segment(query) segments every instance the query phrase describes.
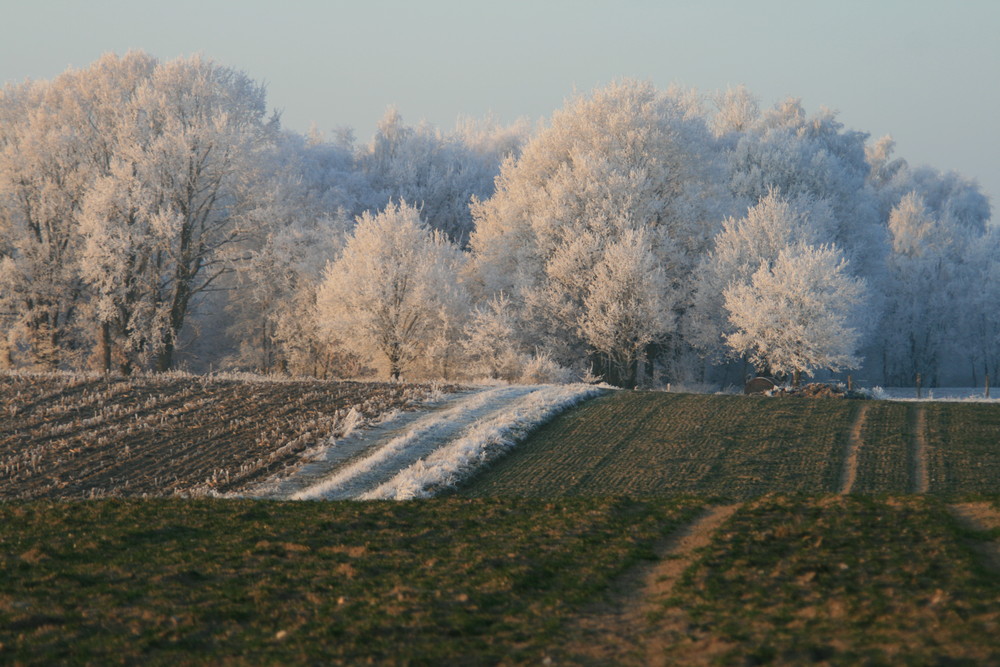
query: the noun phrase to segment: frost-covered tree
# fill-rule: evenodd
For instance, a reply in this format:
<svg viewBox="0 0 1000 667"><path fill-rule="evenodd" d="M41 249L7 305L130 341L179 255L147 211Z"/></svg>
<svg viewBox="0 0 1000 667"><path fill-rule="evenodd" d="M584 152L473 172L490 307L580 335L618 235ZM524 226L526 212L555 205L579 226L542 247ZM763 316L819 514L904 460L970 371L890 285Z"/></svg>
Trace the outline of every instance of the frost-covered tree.
<svg viewBox="0 0 1000 667"><path fill-rule="evenodd" d="M745 86L730 87L725 91L716 95L714 101L717 110L710 122L713 133L718 137L725 137L729 135L737 135L752 129L760 118L760 110L758 101Z"/></svg>
<svg viewBox="0 0 1000 667"><path fill-rule="evenodd" d="M425 123L415 127L405 125L398 111L391 107L381 120L372 142L358 153L357 161L361 171L366 176L368 189L364 197L363 206L366 211L382 210L389 202L404 200L419 208L423 218L432 228L443 232L454 242L462 246L466 244L472 231L472 220L469 208L472 198L485 199L493 193L494 182L501 160L519 151L523 126L504 127L466 121L453 133L444 133Z"/></svg>
<svg viewBox="0 0 1000 667"><path fill-rule="evenodd" d="M319 133L283 133L265 116L263 89L244 74L195 57L165 63L133 51L45 81L9 85L0 90L0 364L54 368L169 368L183 344L185 364L205 364L312 375L358 375L375 359L392 373L387 355L373 347L355 350L347 332L313 316L328 260L342 256L357 219L421 217L425 226L470 249L459 287L453 275L433 290L413 345L399 343L397 375L455 376L460 351L465 372L511 380L537 380L593 371L624 385L654 377L690 379L710 368L738 330L724 299L728 290L750 290L762 269L772 271L787 248L836 246L870 287L868 309L877 325L860 328L867 379L909 384L918 371L930 385L942 379L981 382L983 373L998 374L997 241L988 200L973 180L927 167L913 167L893 155L894 142L845 129L831 111L808 115L795 99L764 111L742 86L707 98L692 90L662 90L629 80L572 99L525 143L525 126L463 120L451 131L406 124L390 110L370 143L356 147L348 129L329 142ZM438 237L435 252L461 257ZM366 276L383 276L373 260Z"/></svg>
<svg viewBox="0 0 1000 667"><path fill-rule="evenodd" d="M779 375L792 374L796 385L801 373L812 374L815 369L825 368L835 372L859 367L861 359L856 355L859 341L858 319L866 291L864 280L848 275L846 258L833 247L816 247L800 244L782 249L773 265L761 264L748 284L734 283L724 291L725 307L734 329L725 339L734 354L746 357L761 372Z"/></svg>
<svg viewBox="0 0 1000 667"><path fill-rule="evenodd" d="M733 333L733 325L724 306L723 292L733 284L748 285L753 275L762 265L772 268L784 248L797 245L821 245L829 240L834 223L831 210L824 201L816 201L806 196L787 199L772 189L740 218L728 218L714 241L713 247L701 260L694 274L695 291L693 313L686 321L685 336L709 358L719 359L725 352L723 342L726 335Z"/></svg>
<svg viewBox="0 0 1000 667"><path fill-rule="evenodd" d="M657 261L645 230L629 231L620 240L608 247L602 260L598 265L585 302L581 328L584 337L595 350L606 357L611 383L633 389L640 379L640 366L650 345L660 341L673 329L673 314L669 307L671 290L664 277L664 268Z"/></svg>
<svg viewBox="0 0 1000 667"><path fill-rule="evenodd" d="M432 231L421 219L417 208L402 203L391 205L377 215L363 213L339 257L327 267L317 294L316 316L321 327L340 345L382 367L393 381L415 366L422 355L431 354L440 369L441 355L456 347L458 335L464 325L462 318L467 306L461 284L457 280L463 258L461 252L439 232ZM447 349L442 351L441 340L448 342Z"/></svg>
<svg viewBox="0 0 1000 667"><path fill-rule="evenodd" d="M353 150L346 136L330 143L315 131L307 137L285 131L262 164L261 179L256 188L258 204L247 216L247 237L241 245L243 260L235 265L236 275L226 314L231 322L227 333L238 342L239 350L224 361L227 366L267 373L278 372L323 377L332 372L331 364L347 362L325 343L312 317L303 317L315 309L315 294L326 263L340 251L353 224L348 213L356 207L361 174L354 169Z"/></svg>
<svg viewBox="0 0 1000 667"><path fill-rule="evenodd" d="M74 227L74 216L91 175L85 163L84 148L65 117L59 113L67 97L73 95L73 82L64 77L52 83L29 83L4 88L0 95L0 306L7 350L25 349L30 364L49 369L56 369L70 344L70 336L82 303L83 289L76 270L80 243Z"/></svg>
<svg viewBox="0 0 1000 667"><path fill-rule="evenodd" d="M126 369L153 357L156 370L163 371L172 368L178 338L196 298L219 284L232 267L226 254L247 235L243 217L256 205L252 193L256 161L273 138L278 122L267 118L264 89L245 74L197 57L160 64L131 99L133 114L122 128L111 172L97 181L85 204L80 226L88 240L83 275L97 292L99 318L112 325L115 339L127 357Z"/></svg>
<svg viewBox="0 0 1000 667"><path fill-rule="evenodd" d="M961 278L961 284L966 287L959 311L959 329L962 333L954 342L967 363L973 385L978 387L987 375L995 385L1000 383L1000 285L1000 235L993 226L980 236L974 238L964 259L965 276Z"/></svg>
<svg viewBox="0 0 1000 667"><path fill-rule="evenodd" d="M918 373L929 386L937 383L942 361L949 345L958 333L958 306L964 299L965 290L958 281L956 257L963 254L960 248L962 240L955 227L932 215L919 195L911 193L904 197L891 213L889 220L892 248L888 261L888 279L885 283L886 305L880 328L880 341L883 347L883 372L887 381L899 385L911 385Z"/></svg>
<svg viewBox="0 0 1000 667"><path fill-rule="evenodd" d="M762 114L758 122L742 133L729 155L730 188L750 206L772 191L788 199L804 196L816 201L825 201L831 208L834 225L826 242L835 243L844 251L857 272L874 271L885 251L885 234L878 224L878 200L869 183L871 167L866 158L866 133L844 129L833 111L825 109L811 116L807 115L798 99L788 99Z"/></svg>
<svg viewBox="0 0 1000 667"><path fill-rule="evenodd" d="M475 378L480 377L510 381L516 381L523 369L525 355L519 350L517 333L518 321L510 300L506 295L500 293L487 302L476 307L472 312L464 329L462 343L467 358L470 365L470 375Z"/></svg>
<svg viewBox="0 0 1000 667"><path fill-rule="evenodd" d="M669 285L683 285L692 260L710 240L720 219L712 183L711 135L702 118L689 115L689 100L659 93L651 85L626 80L569 101L526 146L519 159L504 162L494 196L473 206L476 229L472 239L471 282L481 300L501 292L509 295L520 315L523 347L546 350L558 364L585 368L605 357L582 334L581 324L597 270L609 248L635 230L648 230L649 248ZM684 308L683 295L673 290L667 309Z"/></svg>
<svg viewBox="0 0 1000 667"><path fill-rule="evenodd" d="M85 195L96 179L108 173L117 147L118 127L129 114L129 98L155 67L155 60L143 53L131 52L122 57L108 53L88 68L68 71L52 80L6 86L0 94L0 262L5 263L0 286L0 312L10 313L0 320L0 331L6 321L9 346L26 352L28 362L51 368L66 360L82 365L88 342L95 337L86 324L90 309L87 287L80 276L79 255L82 243L76 223Z"/></svg>

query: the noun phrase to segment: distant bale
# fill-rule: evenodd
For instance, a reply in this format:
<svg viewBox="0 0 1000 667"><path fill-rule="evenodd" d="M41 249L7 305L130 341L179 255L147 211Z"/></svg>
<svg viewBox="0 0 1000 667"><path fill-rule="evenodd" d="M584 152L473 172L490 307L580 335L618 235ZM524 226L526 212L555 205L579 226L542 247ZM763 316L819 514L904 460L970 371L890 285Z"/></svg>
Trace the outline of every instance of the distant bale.
<svg viewBox="0 0 1000 667"><path fill-rule="evenodd" d="M764 377L757 377L752 379L745 385L744 392L745 395L767 393L772 391L776 388L777 384L774 380Z"/></svg>

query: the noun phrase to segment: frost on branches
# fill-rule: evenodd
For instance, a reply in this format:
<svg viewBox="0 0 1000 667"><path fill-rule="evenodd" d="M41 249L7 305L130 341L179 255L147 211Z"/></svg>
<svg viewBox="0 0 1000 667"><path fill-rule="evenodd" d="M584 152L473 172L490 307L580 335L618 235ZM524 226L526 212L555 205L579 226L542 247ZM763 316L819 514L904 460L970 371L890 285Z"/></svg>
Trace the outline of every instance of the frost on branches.
<svg viewBox="0 0 1000 667"><path fill-rule="evenodd" d="M667 299L671 292L665 278L663 269L653 253L645 230L627 231L620 241L608 247L601 262L597 266L594 278L584 303L581 330L585 339L596 350L606 356L608 369L614 381L622 386L633 388L638 384L639 365L648 346L661 341L672 328L672 316Z"/></svg>
<svg viewBox="0 0 1000 667"><path fill-rule="evenodd" d="M467 311L466 297L457 277L463 258L460 250L441 233L432 231L421 220L417 208L402 202L390 206L377 215L363 214L339 258L327 267L317 297L317 316L320 324L334 340L384 369L390 378L396 380L433 347L454 348ZM443 350L437 356L443 378L449 376L446 355Z"/></svg>
<svg viewBox="0 0 1000 667"><path fill-rule="evenodd" d="M736 355L744 356L761 372L771 375L793 375L797 381L801 373L812 374L816 368L826 368L833 371L857 368L861 361L856 355L860 332L852 325L863 303L866 288L864 281L846 274L847 262L836 248L798 245L781 250L773 265L762 264L747 284L735 283L724 291L725 308L735 332L726 335L726 343Z"/></svg>
<svg viewBox="0 0 1000 667"><path fill-rule="evenodd" d="M858 375L871 384L910 385L919 373L927 384L975 384L1000 375L1000 246L988 199L973 179L914 165L894 155L894 141L845 128L829 109L809 114L795 98L765 108L742 86L715 95L624 80L571 98L539 127L466 119L450 130L404 123L395 108L387 111L370 141L356 142L349 127L325 135L289 131L267 110L264 87L243 73L198 57L162 62L141 52L104 56L90 66L52 79L7 85L0 92L0 367L121 372L217 368L333 378L369 376L531 382L603 379L626 387L678 383L741 385L746 357L776 373L864 366ZM863 281L865 297L848 298Z"/></svg>

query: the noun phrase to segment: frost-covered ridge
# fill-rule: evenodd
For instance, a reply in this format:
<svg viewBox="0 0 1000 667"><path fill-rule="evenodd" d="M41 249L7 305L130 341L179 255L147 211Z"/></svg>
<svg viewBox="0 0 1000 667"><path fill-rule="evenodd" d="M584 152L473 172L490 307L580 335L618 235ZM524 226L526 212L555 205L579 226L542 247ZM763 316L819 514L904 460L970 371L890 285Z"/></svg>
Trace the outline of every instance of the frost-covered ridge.
<svg viewBox="0 0 1000 667"><path fill-rule="evenodd" d="M411 425L406 431L372 447L370 453L356 460L310 487L291 495L292 499L404 499L428 497L468 476L478 467L510 449L529 432L563 410L585 399L601 394L605 389L589 385L570 385L502 387L486 390L460 400L443 410L430 413Z"/></svg>

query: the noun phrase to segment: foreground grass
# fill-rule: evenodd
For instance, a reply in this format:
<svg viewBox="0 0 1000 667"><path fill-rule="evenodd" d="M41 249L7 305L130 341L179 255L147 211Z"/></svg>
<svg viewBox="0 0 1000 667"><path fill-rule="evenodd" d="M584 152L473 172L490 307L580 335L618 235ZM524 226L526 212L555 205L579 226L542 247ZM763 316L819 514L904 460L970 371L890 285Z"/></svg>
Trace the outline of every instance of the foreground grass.
<svg viewBox="0 0 1000 667"><path fill-rule="evenodd" d="M0 503L0 664L114 663L169 664L230 662L260 664L377 662L439 664L539 661L564 620L637 560L651 557L651 544L662 534L689 520L700 504L694 501L577 500L556 502L443 500L400 503L277 503L244 501L108 500L79 503Z"/></svg>
<svg viewBox="0 0 1000 667"><path fill-rule="evenodd" d="M646 500L578 498L559 500L439 500L398 503L282 503L239 501L107 500L78 503L0 503L0 664L538 664L548 657L571 665L582 649L574 622L610 596L644 606L641 591L621 589L629 568L653 559L653 544L688 523L705 507L698 500ZM975 533L958 526L941 500L929 497L768 496L743 505L695 557L679 581L629 635L636 664L644 664L644 643L655 644L677 664L1000 664L1000 578L972 548L1000 540L999 530Z"/></svg>
<svg viewBox="0 0 1000 667"><path fill-rule="evenodd" d="M663 603L664 620L681 613L689 620L680 630L661 620L654 621L654 631L676 646L678 662L702 663L710 653L718 664L802 664L818 662L841 665L1000 664L1000 578L970 551L969 540L998 540L998 532L972 535L958 527L939 500L911 496L880 500L852 496L815 499L768 497L747 505L737 512L687 574L673 597Z"/></svg>
<svg viewBox="0 0 1000 667"><path fill-rule="evenodd" d="M948 494L983 493L995 493L1000 485L1000 406L995 404L957 403L926 403L927 438L929 449L928 467L931 478L931 490Z"/></svg>

